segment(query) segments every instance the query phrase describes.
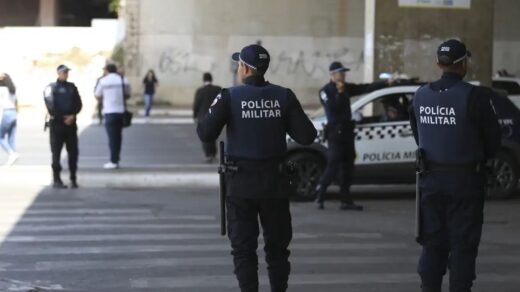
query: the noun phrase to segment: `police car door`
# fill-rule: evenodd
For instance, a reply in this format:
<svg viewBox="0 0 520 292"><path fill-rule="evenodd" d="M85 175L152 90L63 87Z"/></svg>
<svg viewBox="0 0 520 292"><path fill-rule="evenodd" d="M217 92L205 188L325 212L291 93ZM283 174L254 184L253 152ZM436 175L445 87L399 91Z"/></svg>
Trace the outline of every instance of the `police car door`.
<svg viewBox="0 0 520 292"><path fill-rule="evenodd" d="M354 114L357 124L355 132L356 158L355 164L356 168L355 174L356 180L361 183L412 183L414 179L414 165L416 145L409 122L408 108L411 103L414 92L406 92L404 93L391 93L377 96L358 107Z"/></svg>

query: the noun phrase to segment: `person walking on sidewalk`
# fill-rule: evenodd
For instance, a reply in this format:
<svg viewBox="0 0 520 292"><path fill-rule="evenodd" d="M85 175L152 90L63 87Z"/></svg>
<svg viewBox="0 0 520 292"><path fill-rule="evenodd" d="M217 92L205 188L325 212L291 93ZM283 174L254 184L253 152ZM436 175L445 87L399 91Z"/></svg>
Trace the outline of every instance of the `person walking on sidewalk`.
<svg viewBox="0 0 520 292"><path fill-rule="evenodd" d="M19 155L15 150L15 139L17 124L17 108L16 89L9 75L5 73L0 73L0 145L9 155L6 165L13 165L19 157Z"/></svg>
<svg viewBox="0 0 520 292"><path fill-rule="evenodd" d="M194 98L193 111L193 116L196 122L202 120L208 112L211 105L215 99L222 89L221 87L212 84L213 80L211 73L203 73L203 81L204 85L197 90ZM216 156L217 152L216 144L216 140L208 142L202 142L202 147L206 158L206 162L211 163L213 162Z"/></svg>
<svg viewBox="0 0 520 292"><path fill-rule="evenodd" d="M105 117L105 126L109 142L110 156L110 161L102 166L106 169L115 169L119 168L120 156L122 145L122 134L124 122L125 104L125 99L130 96L130 86L127 79L118 73L116 64L108 64L106 67L108 74L99 80L95 90L95 95L98 100L102 100L103 104L103 113Z"/></svg>
<svg viewBox="0 0 520 292"><path fill-rule="evenodd" d="M156 77L155 73L153 70L149 70L143 80L144 94L144 101L145 117L149 117L150 115L151 109L153 105L156 89L158 85L158 81Z"/></svg>
<svg viewBox="0 0 520 292"><path fill-rule="evenodd" d="M77 88L74 83L68 82L68 74L70 70L66 65L61 65L57 67L58 80L50 84L44 89L44 99L50 118L49 124L50 132L50 141L52 154L53 188L68 188L62 181L60 175L62 169L60 161L61 157L61 153L64 143L67 150L71 184L71 188L78 188L76 173L79 153L76 117L82 108L82 102Z"/></svg>

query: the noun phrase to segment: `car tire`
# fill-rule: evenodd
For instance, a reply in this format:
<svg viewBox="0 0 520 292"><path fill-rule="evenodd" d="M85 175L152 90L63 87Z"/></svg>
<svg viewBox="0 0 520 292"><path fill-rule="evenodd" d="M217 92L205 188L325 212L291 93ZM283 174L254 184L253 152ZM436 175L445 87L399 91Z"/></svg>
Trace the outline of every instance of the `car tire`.
<svg viewBox="0 0 520 292"><path fill-rule="evenodd" d="M504 151L500 151L495 158L491 160L490 174L490 180L491 184L488 190L488 198L495 199L504 199L512 197L517 192L519 177L519 170L517 161L512 155Z"/></svg>
<svg viewBox="0 0 520 292"><path fill-rule="evenodd" d="M317 154L309 151L297 152L290 155L287 160L292 162L295 166L296 175L295 178L295 182L297 186L296 194L290 199L297 201L311 201L315 200L315 189L323 172L325 167L325 160Z"/></svg>

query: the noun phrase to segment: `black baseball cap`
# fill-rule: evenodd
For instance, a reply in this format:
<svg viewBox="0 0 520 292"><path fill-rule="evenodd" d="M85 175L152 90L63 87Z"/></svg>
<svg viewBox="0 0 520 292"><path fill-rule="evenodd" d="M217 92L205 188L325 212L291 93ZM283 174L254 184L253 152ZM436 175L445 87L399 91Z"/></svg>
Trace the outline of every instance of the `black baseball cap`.
<svg viewBox="0 0 520 292"><path fill-rule="evenodd" d="M69 67L63 64L59 65L57 68L57 72L59 73L68 71L72 70Z"/></svg>
<svg viewBox="0 0 520 292"><path fill-rule="evenodd" d="M268 69L270 60L270 56L268 52L265 48L260 45L256 44L252 44L243 48L240 53L237 52L232 55L232 59L237 62L239 61L243 63L247 66L261 73L265 73Z"/></svg>
<svg viewBox="0 0 520 292"><path fill-rule="evenodd" d="M465 44L455 39L451 39L444 42L438 47L437 54L437 59L439 64L444 65L452 65L458 63L471 56L471 52L467 50Z"/></svg>
<svg viewBox="0 0 520 292"><path fill-rule="evenodd" d="M350 69L343 66L344 65L340 62L337 61L333 62L332 62L329 67L329 71L330 73L341 72L345 72L350 71Z"/></svg>

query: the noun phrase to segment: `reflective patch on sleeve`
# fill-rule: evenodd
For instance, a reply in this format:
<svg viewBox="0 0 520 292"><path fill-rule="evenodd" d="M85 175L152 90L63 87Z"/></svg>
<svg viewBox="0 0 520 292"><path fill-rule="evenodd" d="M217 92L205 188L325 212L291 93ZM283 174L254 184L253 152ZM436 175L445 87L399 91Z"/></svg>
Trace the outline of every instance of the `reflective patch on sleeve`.
<svg viewBox="0 0 520 292"><path fill-rule="evenodd" d="M216 105L220 99L221 98L221 94L220 94L216 96L213 101L210 107L212 107Z"/></svg>
<svg viewBox="0 0 520 292"><path fill-rule="evenodd" d="M328 97L325 91L321 91L320 93L320 97L325 103L328 99Z"/></svg>
<svg viewBox="0 0 520 292"><path fill-rule="evenodd" d="M44 97L48 99L49 98L52 96L52 86L48 85L50 86L47 86L44 90Z"/></svg>

